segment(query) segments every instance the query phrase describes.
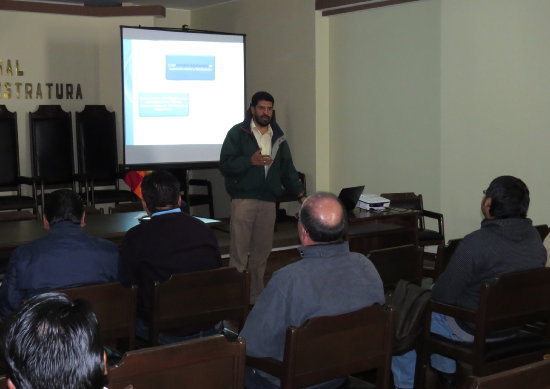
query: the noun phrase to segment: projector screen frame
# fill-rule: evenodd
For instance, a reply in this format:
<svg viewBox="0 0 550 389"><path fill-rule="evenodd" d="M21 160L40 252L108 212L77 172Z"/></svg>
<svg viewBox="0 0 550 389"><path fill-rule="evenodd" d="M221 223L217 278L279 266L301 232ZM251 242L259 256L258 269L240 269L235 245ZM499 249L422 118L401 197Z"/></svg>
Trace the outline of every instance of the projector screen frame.
<svg viewBox="0 0 550 389"><path fill-rule="evenodd" d="M211 35L219 35L238 36L242 37L243 51L243 108L242 117L245 118L247 106L246 93L246 34L224 32L205 30L190 29L186 24L179 28L150 27L121 25L120 30L121 54L121 72L122 86L121 90L122 102L122 111L123 159L123 163L119 165L120 171L141 170L168 169L180 168L189 169L210 169L219 167L219 160L192 161L170 162L132 163L127 163L126 158L126 135L126 110L124 98L125 91L123 34L124 29L130 29L149 30L182 33L187 33Z"/></svg>

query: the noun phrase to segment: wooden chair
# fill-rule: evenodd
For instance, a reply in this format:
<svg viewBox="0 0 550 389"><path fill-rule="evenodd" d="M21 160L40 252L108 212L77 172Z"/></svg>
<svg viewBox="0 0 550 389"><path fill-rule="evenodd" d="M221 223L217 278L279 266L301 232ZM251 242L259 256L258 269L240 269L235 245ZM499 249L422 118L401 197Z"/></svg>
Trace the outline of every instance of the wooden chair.
<svg viewBox="0 0 550 389"><path fill-rule="evenodd" d="M436 353L464 362L472 366L472 375L483 376L540 360L550 352L550 299L550 268L542 268L533 270L504 274L489 282L484 283L481 287L479 305L476 311L431 301L428 307L425 331L418 353L417 369L415 379L415 387L423 389L429 354ZM433 311L475 324L474 343L455 342L430 332L431 316ZM518 329L517 337L503 341L486 342L491 332L513 328L523 328L527 324L540 321L546 324L542 334Z"/></svg>
<svg viewBox="0 0 550 389"><path fill-rule="evenodd" d="M382 279L385 290L389 290L394 289L400 279L411 281L419 285L421 284L422 276L423 250L413 245L407 245L370 251L368 257L373 263Z"/></svg>
<svg viewBox="0 0 550 389"><path fill-rule="evenodd" d="M471 376L467 377L463 389L515 389L519 388L540 389L550 389L550 358L539 362L532 363L508 370L483 377L479 377Z"/></svg>
<svg viewBox="0 0 550 389"><path fill-rule="evenodd" d="M300 328L292 327L287 328L283 362L272 358L255 358L247 356L247 366L253 367L281 379L281 389L301 388L372 369L378 369L377 380L377 388L389 388L393 334L393 311L377 304L357 311L335 316L318 317L310 319Z"/></svg>
<svg viewBox="0 0 550 389"><path fill-rule="evenodd" d="M534 226L537 230L540 236L542 241L546 238L549 232L549 226L546 224L540 224L542 225L538 225Z"/></svg>
<svg viewBox="0 0 550 389"><path fill-rule="evenodd" d="M125 389L129 387L136 389L161 389L184 388L217 389L242 389L244 385L245 340L239 338L236 342L229 342L223 336L219 335L168 345L155 347L133 351L126 353L120 363L109 370L109 389Z"/></svg>
<svg viewBox="0 0 550 389"><path fill-rule="evenodd" d="M63 110L60 105L40 105L36 111L29 114L32 150L32 174L38 185L37 189L40 193L36 195L38 203L43 206L45 198L45 189L51 189L66 188L75 189L75 181L79 178L75 175L73 155L73 142L71 113Z"/></svg>
<svg viewBox="0 0 550 389"><path fill-rule="evenodd" d="M414 192L405 192L403 193L384 193L379 196L390 199L390 206L396 208L411 209L419 211L420 213L418 221L419 225L419 233L418 237L420 246L424 246L445 244L444 223L443 215L441 213L425 210L423 206L423 199L421 194L416 195ZM438 231L425 228L425 218L430 218L436 220L438 224Z"/></svg>
<svg viewBox="0 0 550 389"><path fill-rule="evenodd" d="M249 311L250 281L249 273L242 273L231 267L172 275L167 282L155 282L152 309L146 310L140 309L140 316L150 325L150 341L152 345L158 344L158 336L161 331L228 320L237 321L239 330L243 326Z"/></svg>
<svg viewBox="0 0 550 389"><path fill-rule="evenodd" d="M136 321L137 287L125 288L119 282L108 283L70 288L59 290L60 292L64 293L72 299L84 299L91 303L93 309L98 319L103 339L105 343L115 342L120 339L127 339L128 343L128 349L133 350L135 346Z"/></svg>
<svg viewBox="0 0 550 389"><path fill-rule="evenodd" d="M213 192L211 182L205 179L189 179L187 169L179 168L181 169L168 169L180 182L182 198L190 209L191 207L203 205L208 205L209 209L209 218L213 219L214 217ZM204 193L190 193L191 186L195 187L202 188Z"/></svg>
<svg viewBox="0 0 550 389"><path fill-rule="evenodd" d="M27 218L37 218L37 203L34 195L35 189L33 180L29 177L20 176L20 168L18 138L17 121L17 113L8 111L5 105L0 105L0 145L0 192L12 192L12 194L0 196L0 211L20 211L26 209L32 210L33 216ZM22 194L22 185L28 185L33 191L33 196L26 196Z"/></svg>
<svg viewBox="0 0 550 389"><path fill-rule="evenodd" d="M83 111L75 113L76 124L78 159L78 167L85 187L86 203L94 206L101 203L110 203L129 202L138 200L137 196L129 190L122 190L119 186L119 179L123 178L119 172L115 113L108 111L104 105L86 105ZM97 187L108 187L112 188L108 188L97 189Z"/></svg>

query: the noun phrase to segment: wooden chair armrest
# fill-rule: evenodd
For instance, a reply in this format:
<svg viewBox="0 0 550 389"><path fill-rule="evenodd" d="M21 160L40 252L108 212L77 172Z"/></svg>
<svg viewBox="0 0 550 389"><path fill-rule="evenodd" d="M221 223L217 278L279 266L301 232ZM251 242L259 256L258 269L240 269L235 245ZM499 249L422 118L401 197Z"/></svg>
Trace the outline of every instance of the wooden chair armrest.
<svg viewBox="0 0 550 389"><path fill-rule="evenodd" d="M426 210L422 210L421 213L424 217L426 217L437 220L438 224L439 234L443 235L443 241L444 239L444 221L443 214L437 212Z"/></svg>
<svg viewBox="0 0 550 389"><path fill-rule="evenodd" d="M282 374L282 362L273 358L269 357L263 358L253 357L246 355L246 364L247 366L261 370L273 376L281 378Z"/></svg>
<svg viewBox="0 0 550 389"><path fill-rule="evenodd" d="M443 219L443 214L437 212L426 210L422 210L421 212L423 216L432 218L438 220L438 221Z"/></svg>
<svg viewBox="0 0 550 389"><path fill-rule="evenodd" d="M461 320L471 322L476 322L476 317L477 311L448 304L441 303L431 300L428 306L428 310L433 313L438 313L455 318Z"/></svg>

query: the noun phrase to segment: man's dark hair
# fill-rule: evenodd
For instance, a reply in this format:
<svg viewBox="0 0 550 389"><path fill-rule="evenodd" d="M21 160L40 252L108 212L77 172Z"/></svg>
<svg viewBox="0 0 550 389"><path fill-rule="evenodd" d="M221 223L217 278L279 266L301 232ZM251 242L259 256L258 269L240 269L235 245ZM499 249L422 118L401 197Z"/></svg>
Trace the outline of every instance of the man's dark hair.
<svg viewBox="0 0 550 389"><path fill-rule="evenodd" d="M158 170L150 173L145 176L141 184L141 187L143 198L150 212L153 213L163 210L170 209L178 207L178 202L180 194L180 184L177 178L172 174L166 171Z"/></svg>
<svg viewBox="0 0 550 389"><path fill-rule="evenodd" d="M251 99L250 106L251 107L255 107L259 102L260 101L268 101L274 104L274 100L273 96L269 93L265 91L259 91L254 94Z"/></svg>
<svg viewBox="0 0 550 389"><path fill-rule="evenodd" d="M67 189L59 189L47 195L45 201L44 211L47 219L50 226L56 223L64 221L70 221L76 224L80 224L84 210L84 206L82 201L78 194L71 190Z"/></svg>
<svg viewBox="0 0 550 389"><path fill-rule="evenodd" d="M486 197L491 198L491 204L489 212L491 216L498 219L509 218L524 218L526 217L530 201L529 191L526 185L521 179L511 176L501 176L496 178L490 183L489 187L485 192Z"/></svg>
<svg viewBox="0 0 550 389"><path fill-rule="evenodd" d="M17 389L96 389L103 388L107 382L103 357L104 353L97 319L89 303L83 300L72 301L64 294L51 292L39 295L27 300L6 324L4 335L4 355L7 366L7 375Z"/></svg>
<svg viewBox="0 0 550 389"><path fill-rule="evenodd" d="M300 210L299 216L301 224L307 232L309 236L314 242L327 243L342 241L346 230L347 225L346 221L347 219L346 212L339 199L334 194L327 192L318 192L308 197L307 201ZM335 200L340 206L342 213L342 217L339 223L333 226L329 226L323 223L320 218L318 213L313 209L316 202L324 198L330 198Z"/></svg>

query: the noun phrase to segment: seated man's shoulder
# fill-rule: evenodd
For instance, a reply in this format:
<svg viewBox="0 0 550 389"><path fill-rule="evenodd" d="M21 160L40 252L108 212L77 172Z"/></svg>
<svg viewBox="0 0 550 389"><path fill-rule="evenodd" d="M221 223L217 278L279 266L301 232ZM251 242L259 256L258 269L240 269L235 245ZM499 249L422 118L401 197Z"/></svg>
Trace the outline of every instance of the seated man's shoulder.
<svg viewBox="0 0 550 389"><path fill-rule="evenodd" d="M94 244L94 245L97 249L112 253L118 253L118 246L113 242L109 240L101 238L95 237L90 237Z"/></svg>

